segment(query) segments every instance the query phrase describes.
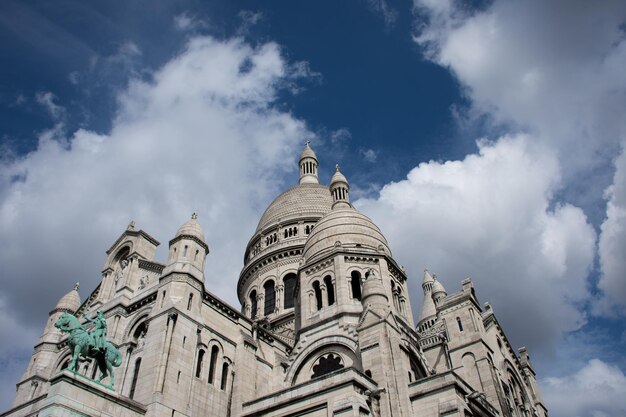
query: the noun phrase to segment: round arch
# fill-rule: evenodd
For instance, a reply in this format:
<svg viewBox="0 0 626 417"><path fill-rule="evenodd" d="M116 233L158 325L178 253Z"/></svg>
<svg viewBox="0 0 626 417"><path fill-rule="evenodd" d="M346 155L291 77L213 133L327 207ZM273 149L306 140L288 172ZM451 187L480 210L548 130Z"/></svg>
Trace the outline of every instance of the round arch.
<svg viewBox="0 0 626 417"><path fill-rule="evenodd" d="M362 367L355 352L358 348L357 342L354 340L342 335L336 335L334 336L326 336L311 342L300 354L296 360L291 365L285 379L290 385L294 385L299 380L298 376L307 363L311 362L312 358L318 358L317 353L325 349L330 350L334 347L339 348L343 348L346 359L350 358L352 363L346 366L354 366L359 369Z"/></svg>

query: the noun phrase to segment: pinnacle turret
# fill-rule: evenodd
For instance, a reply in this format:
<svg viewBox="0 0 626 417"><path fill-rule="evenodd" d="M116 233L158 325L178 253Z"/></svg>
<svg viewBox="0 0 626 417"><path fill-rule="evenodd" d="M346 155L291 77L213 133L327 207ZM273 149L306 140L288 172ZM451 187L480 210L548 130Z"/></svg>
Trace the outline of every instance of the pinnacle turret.
<svg viewBox="0 0 626 417"><path fill-rule="evenodd" d="M436 317L436 307L432 295L433 286L436 281L435 280L428 270L424 270L424 276L422 286L424 293L424 299L421 312L418 321L418 330L420 330L429 327Z"/></svg>
<svg viewBox="0 0 626 417"><path fill-rule="evenodd" d="M170 247L167 266L163 274L173 271L189 273L201 281L204 281L204 265L205 259L209 252L209 248L205 241L204 232L197 220L198 215L194 212L189 220L182 225L177 232L175 237L169 243Z"/></svg>
<svg viewBox="0 0 626 417"><path fill-rule="evenodd" d="M308 183L319 184L318 173L318 160L315 153L310 146L310 141L307 140L303 151L300 157L299 163L300 171L300 176L299 183L301 184Z"/></svg>
<svg viewBox="0 0 626 417"><path fill-rule="evenodd" d="M331 180L329 188L333 198L333 202L332 209L341 208L352 207L349 201L349 184L345 176L340 172L339 166L337 163L336 167L336 171Z"/></svg>

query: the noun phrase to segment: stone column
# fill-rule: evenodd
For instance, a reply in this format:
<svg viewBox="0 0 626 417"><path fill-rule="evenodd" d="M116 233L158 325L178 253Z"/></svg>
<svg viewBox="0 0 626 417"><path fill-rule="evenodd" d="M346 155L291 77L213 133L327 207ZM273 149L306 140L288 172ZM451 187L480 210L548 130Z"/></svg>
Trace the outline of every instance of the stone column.
<svg viewBox="0 0 626 417"><path fill-rule="evenodd" d="M276 284L275 290L276 288L275 294L276 300L275 298L276 304L275 310L279 315L284 309L284 302L283 304L284 296L284 285L282 282L277 285Z"/></svg>
<svg viewBox="0 0 626 417"><path fill-rule="evenodd" d="M259 292L257 294L257 313L255 317L260 318L264 316L264 294Z"/></svg>
<svg viewBox="0 0 626 417"><path fill-rule="evenodd" d="M308 291L307 290L308 298L308 304L309 316L315 313L316 309L316 304L314 291L312 289ZM307 319L309 318L308 316Z"/></svg>

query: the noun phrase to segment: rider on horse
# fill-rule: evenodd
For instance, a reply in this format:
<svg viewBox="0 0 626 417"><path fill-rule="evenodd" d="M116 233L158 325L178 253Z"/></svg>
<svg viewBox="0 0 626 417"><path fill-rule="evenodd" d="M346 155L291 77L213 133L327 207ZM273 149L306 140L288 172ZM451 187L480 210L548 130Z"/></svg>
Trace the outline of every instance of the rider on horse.
<svg viewBox="0 0 626 417"><path fill-rule="evenodd" d="M105 317L102 311L98 311L95 319L93 321L83 314L83 318L90 322L95 324L95 328L90 333L94 340L94 349L104 354L106 347L106 333L107 325Z"/></svg>

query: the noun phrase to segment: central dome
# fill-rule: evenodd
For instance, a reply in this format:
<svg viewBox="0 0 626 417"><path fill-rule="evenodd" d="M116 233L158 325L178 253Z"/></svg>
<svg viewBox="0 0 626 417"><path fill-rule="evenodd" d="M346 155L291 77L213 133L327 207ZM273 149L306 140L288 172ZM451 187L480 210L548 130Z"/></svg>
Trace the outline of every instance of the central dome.
<svg viewBox="0 0 626 417"><path fill-rule="evenodd" d="M332 204L332 198L328 187L320 184L310 183L305 183L294 186L280 195L271 203L262 216L257 226L255 234L260 232L277 223L287 223L291 220L298 220L309 217L318 219L330 212Z"/></svg>
<svg viewBox="0 0 626 417"><path fill-rule="evenodd" d="M303 253L303 257L308 261L313 258L316 258L333 249L338 244L344 247L357 247L362 251L378 252L384 250L387 254L392 255L387 242L380 230L368 217L351 207L347 208L335 208L320 220L306 242Z"/></svg>

